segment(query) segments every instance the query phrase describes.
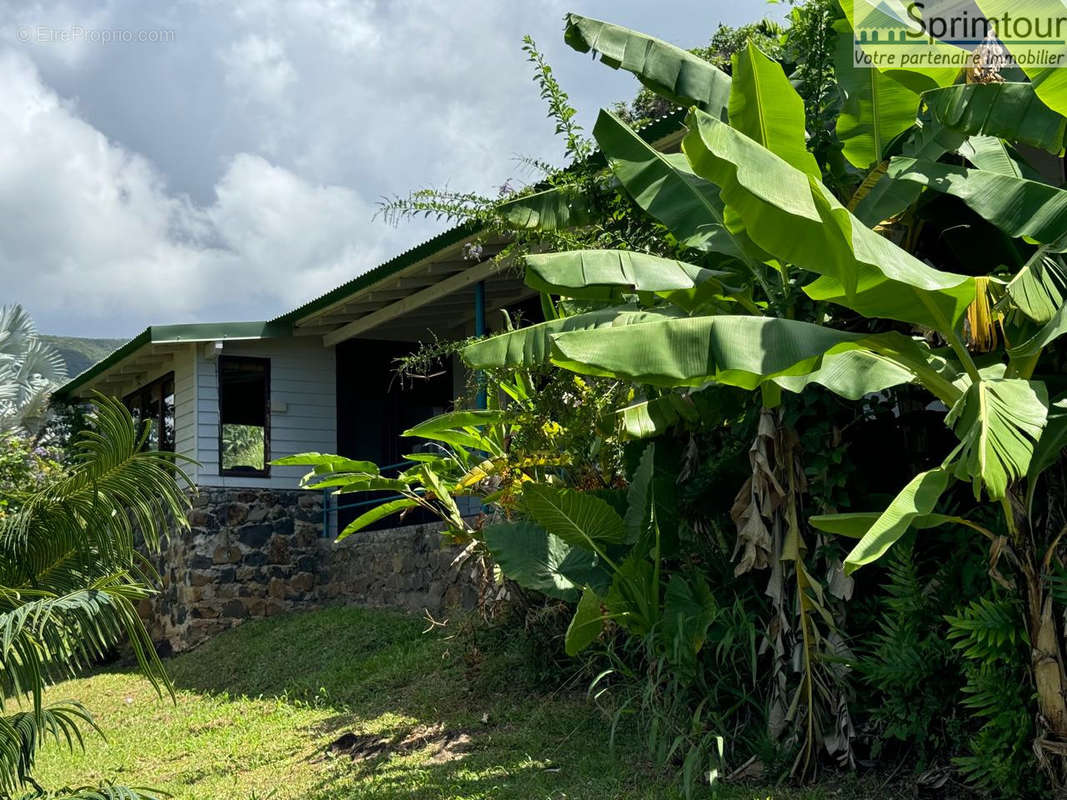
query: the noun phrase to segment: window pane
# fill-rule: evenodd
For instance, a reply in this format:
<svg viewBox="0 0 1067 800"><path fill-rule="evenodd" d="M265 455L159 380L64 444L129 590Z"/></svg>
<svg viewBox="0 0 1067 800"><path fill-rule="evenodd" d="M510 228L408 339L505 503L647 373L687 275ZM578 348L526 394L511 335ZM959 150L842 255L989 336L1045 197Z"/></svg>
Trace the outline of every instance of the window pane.
<svg viewBox="0 0 1067 800"><path fill-rule="evenodd" d="M147 450L159 450L159 419L160 415L161 385L157 382L148 386L144 394L144 406L143 410L144 418L150 421L151 426L146 446Z"/></svg>
<svg viewBox="0 0 1067 800"><path fill-rule="evenodd" d="M222 424L222 470L233 470L263 471L266 467L264 448L264 428L259 426L232 424Z"/></svg>
<svg viewBox="0 0 1067 800"><path fill-rule="evenodd" d="M221 445L220 452L220 467L223 472L267 472L269 458L269 447L267 433L267 412L269 400L268 374L269 362L265 359L224 356L219 360Z"/></svg>
<svg viewBox="0 0 1067 800"><path fill-rule="evenodd" d="M161 450L173 451L175 447L175 408L174 379L169 377L162 380L162 404L161 437Z"/></svg>

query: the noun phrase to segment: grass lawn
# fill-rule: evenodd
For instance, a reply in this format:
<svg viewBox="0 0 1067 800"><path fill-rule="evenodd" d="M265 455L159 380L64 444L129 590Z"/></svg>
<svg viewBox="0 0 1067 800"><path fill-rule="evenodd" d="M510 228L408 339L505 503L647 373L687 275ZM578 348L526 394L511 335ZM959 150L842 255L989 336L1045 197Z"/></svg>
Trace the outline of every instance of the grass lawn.
<svg viewBox="0 0 1067 800"><path fill-rule="evenodd" d="M423 633L422 619L346 607L251 622L167 663L177 691L177 703L159 699L148 683L129 670L108 670L52 688L49 700L74 699L83 702L96 716L108 739L89 737L84 754L50 746L41 759L38 779L47 787L112 781L161 789L182 800L275 798L281 800L492 798L498 800L652 799L677 797L668 779L649 765L634 741L623 741L611 754L603 721L581 692L548 694L526 681L521 645L488 644L476 651L468 640ZM719 796L732 800L816 800L872 796L858 787L809 792L727 786Z"/></svg>

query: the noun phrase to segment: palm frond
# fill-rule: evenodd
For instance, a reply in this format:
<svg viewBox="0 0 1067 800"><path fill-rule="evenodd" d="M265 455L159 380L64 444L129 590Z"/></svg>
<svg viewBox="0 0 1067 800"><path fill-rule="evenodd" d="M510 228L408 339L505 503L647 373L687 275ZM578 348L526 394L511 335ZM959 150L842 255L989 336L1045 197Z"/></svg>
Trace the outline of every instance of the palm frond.
<svg viewBox="0 0 1067 800"><path fill-rule="evenodd" d="M37 752L46 741L51 740L58 744L64 744L71 749L84 746L80 727L85 726L98 730L87 710L79 703L69 701L64 703L51 705L33 712L20 712L0 717L0 788L5 796L10 796L32 781L31 772Z"/></svg>
<svg viewBox="0 0 1067 800"><path fill-rule="evenodd" d="M71 746L81 743L79 728L94 724L81 707L44 707L43 687L95 662L120 643L127 641L145 673L159 692L174 693L136 606L153 592L146 579L155 571L136 547L156 550L170 526L185 526L189 501L184 490L190 483L180 468L181 456L144 450L147 433L118 401L97 395L92 429L83 433L75 448L74 464L66 475L25 498L17 510L0 521L0 712L12 698L29 698L33 709L0 719L0 797L9 797L33 784L32 767L38 743L50 736ZM158 794L123 787L102 786L27 795L31 797L106 798L155 798Z"/></svg>
<svg viewBox="0 0 1067 800"><path fill-rule="evenodd" d="M66 366L63 358L57 349L40 339L28 314L19 305L0 307L0 432L36 432L44 422L47 412L47 399L52 390L66 378Z"/></svg>

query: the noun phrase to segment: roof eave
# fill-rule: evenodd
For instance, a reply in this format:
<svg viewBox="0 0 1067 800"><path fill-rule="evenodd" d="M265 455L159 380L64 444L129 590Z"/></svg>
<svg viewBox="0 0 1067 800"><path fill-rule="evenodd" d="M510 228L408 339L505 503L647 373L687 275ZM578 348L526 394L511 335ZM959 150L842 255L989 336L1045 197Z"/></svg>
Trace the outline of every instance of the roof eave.
<svg viewBox="0 0 1067 800"><path fill-rule="evenodd" d="M72 398L77 391L138 352L146 345L184 343L226 340L246 340L276 338L285 338L292 335L292 325L283 321L201 323L155 326L151 326L101 360L68 381L53 392L53 399L64 400Z"/></svg>

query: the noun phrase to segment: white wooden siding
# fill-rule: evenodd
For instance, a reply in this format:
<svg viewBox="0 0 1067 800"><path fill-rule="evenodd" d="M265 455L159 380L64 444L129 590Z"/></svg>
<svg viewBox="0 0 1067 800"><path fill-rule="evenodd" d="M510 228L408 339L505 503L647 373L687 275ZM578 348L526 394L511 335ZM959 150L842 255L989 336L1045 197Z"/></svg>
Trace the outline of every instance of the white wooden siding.
<svg viewBox="0 0 1067 800"><path fill-rule="evenodd" d="M175 406L175 452L193 459L197 458L196 435L196 345L191 344L174 354ZM197 478L197 468L195 464L184 464L183 468L195 484Z"/></svg>
<svg viewBox="0 0 1067 800"><path fill-rule="evenodd" d="M288 339L225 341L223 355L248 356L270 359L271 409L285 407L286 411L272 410L270 421L270 459L308 451L335 452L337 448L335 352L333 348L323 348L320 337L296 337ZM197 483L205 486L297 488L300 477L308 471L305 467L272 467L270 477L220 476L218 462L219 413L218 406L217 362L206 358L201 345L196 352L195 409L196 457L200 464L197 474Z"/></svg>

